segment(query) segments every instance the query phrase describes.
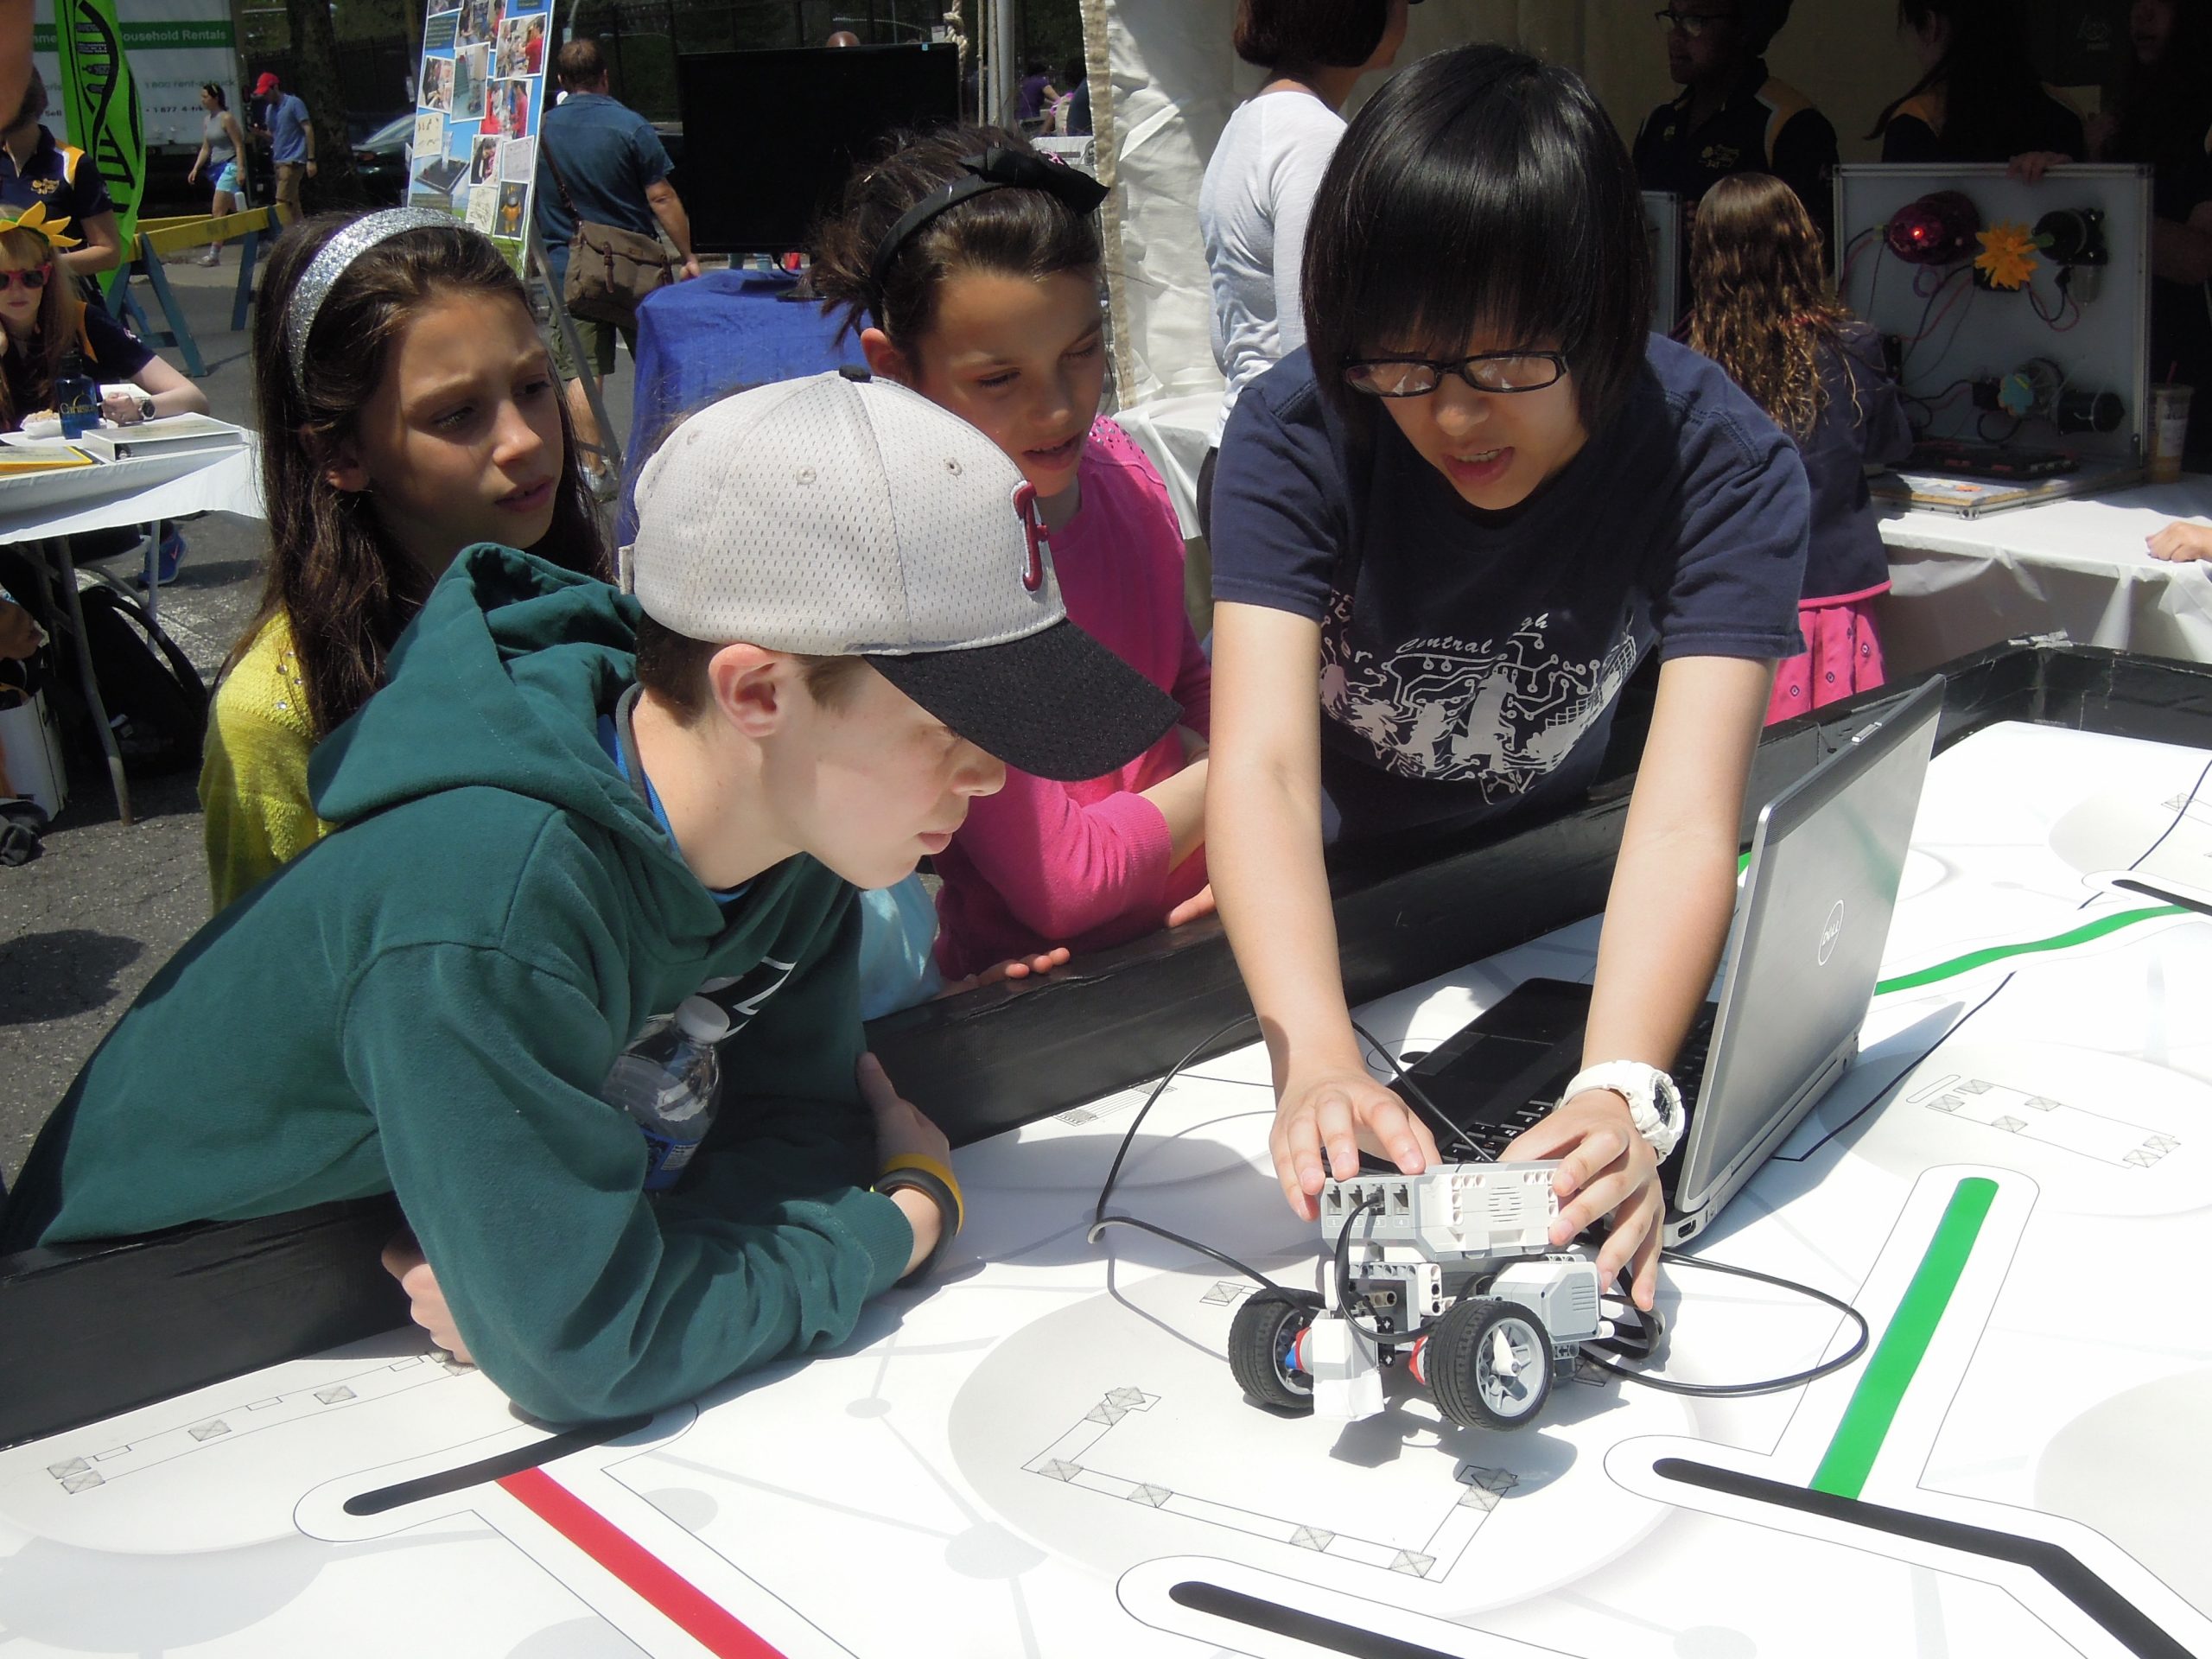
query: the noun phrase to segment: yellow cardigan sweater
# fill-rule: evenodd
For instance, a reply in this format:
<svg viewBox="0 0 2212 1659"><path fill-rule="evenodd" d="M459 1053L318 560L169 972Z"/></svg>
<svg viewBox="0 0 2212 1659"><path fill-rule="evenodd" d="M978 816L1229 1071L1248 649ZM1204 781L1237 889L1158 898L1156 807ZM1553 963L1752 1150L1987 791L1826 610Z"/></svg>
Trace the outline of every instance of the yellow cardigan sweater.
<svg viewBox="0 0 2212 1659"><path fill-rule="evenodd" d="M218 913L255 885L333 830L315 813L308 793L307 763L315 741L288 621L281 613L267 623L219 687L213 700L200 784L213 908Z"/></svg>

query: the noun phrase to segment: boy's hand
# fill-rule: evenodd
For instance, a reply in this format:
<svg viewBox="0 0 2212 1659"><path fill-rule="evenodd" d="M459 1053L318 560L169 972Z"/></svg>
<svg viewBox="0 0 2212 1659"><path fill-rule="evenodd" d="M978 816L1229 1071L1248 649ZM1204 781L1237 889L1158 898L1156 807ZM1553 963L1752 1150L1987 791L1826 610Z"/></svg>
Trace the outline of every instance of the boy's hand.
<svg viewBox="0 0 2212 1659"><path fill-rule="evenodd" d="M383 1266L399 1283L410 1300L410 1318L429 1333L434 1344L461 1363L474 1363L458 1331L435 1274L411 1231L401 1231L385 1246L381 1257Z"/></svg>
<svg viewBox="0 0 2212 1659"><path fill-rule="evenodd" d="M874 1053L863 1053L856 1065L856 1077L862 1100L875 1115L878 1166L900 1154L919 1155L950 1164L948 1137L928 1118L898 1094ZM943 1228L943 1217L934 1200L911 1187L889 1195L906 1216L914 1234L913 1249L905 1271L910 1273L935 1250Z"/></svg>
<svg viewBox="0 0 2212 1659"><path fill-rule="evenodd" d="M1308 1223L1319 1217L1318 1198L1327 1173L1343 1181L1358 1174L1359 1136L1361 1130L1408 1174L1417 1174L1441 1160L1432 1133L1395 1093L1376 1082L1363 1070L1293 1079L1283 1089L1268 1140L1278 1179L1294 1213Z"/></svg>
<svg viewBox="0 0 2212 1659"><path fill-rule="evenodd" d="M874 1053L863 1052L856 1065L856 1077L862 1100L875 1115L878 1165L902 1154L916 1154L950 1163L950 1143L943 1132L918 1109L899 1095Z"/></svg>
<svg viewBox="0 0 2212 1659"><path fill-rule="evenodd" d="M1554 1246L1566 1244L1604 1216L1611 1216L1611 1231L1597 1258L1601 1281L1609 1290L1624 1265L1634 1268L1633 1300L1646 1312L1655 1305L1664 1205L1654 1149L1635 1128L1624 1101L1611 1090L1591 1090L1566 1103L1510 1143L1499 1155L1501 1162L1560 1159L1554 1188L1562 1205L1550 1235Z"/></svg>

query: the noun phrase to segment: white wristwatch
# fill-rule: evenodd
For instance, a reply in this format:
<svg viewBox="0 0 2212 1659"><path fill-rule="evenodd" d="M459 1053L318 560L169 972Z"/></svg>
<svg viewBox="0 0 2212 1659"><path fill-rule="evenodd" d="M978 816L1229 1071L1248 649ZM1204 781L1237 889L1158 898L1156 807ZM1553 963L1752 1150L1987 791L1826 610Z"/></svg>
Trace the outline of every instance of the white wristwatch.
<svg viewBox="0 0 2212 1659"><path fill-rule="evenodd" d="M1668 1072L1639 1061L1615 1060L1586 1067L1572 1079L1560 1097L1562 1105L1580 1093L1592 1090L1605 1090L1620 1094L1628 1104L1633 1124L1662 1160L1674 1150L1686 1128L1686 1114L1678 1089Z"/></svg>

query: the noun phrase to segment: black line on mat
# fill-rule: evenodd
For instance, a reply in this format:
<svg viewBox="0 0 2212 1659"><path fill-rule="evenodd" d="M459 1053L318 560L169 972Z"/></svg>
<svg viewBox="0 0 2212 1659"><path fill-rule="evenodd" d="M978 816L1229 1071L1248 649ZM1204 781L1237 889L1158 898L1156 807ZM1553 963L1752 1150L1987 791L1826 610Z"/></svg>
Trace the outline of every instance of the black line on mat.
<svg viewBox="0 0 2212 1659"><path fill-rule="evenodd" d="M2036 1573L2139 1659L2195 1659L2186 1649L2064 1547L2045 1541L1903 1510L1671 1457L1654 1462L1654 1471L1666 1479L1783 1507L1935 1546L2025 1567Z"/></svg>
<svg viewBox="0 0 2212 1659"><path fill-rule="evenodd" d="M521 1449L477 1462L358 1494L344 1502L344 1512L355 1516L374 1516L404 1505L490 1483L585 1449L611 1442L641 1429L652 1421L651 1414L640 1414L571 1429Z"/></svg>

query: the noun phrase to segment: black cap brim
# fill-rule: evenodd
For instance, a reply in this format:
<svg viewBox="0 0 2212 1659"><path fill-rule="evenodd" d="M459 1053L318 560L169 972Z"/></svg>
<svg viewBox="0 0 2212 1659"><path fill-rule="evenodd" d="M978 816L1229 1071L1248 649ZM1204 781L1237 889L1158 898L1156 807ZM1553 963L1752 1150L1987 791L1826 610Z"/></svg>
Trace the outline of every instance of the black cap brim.
<svg viewBox="0 0 2212 1659"><path fill-rule="evenodd" d="M1027 636L1000 645L906 655L869 655L866 659L895 687L963 738L1019 771L1056 781L1083 781L1110 773L1141 754L1173 727L1182 712L1178 703L1081 629L1064 620Z"/></svg>

